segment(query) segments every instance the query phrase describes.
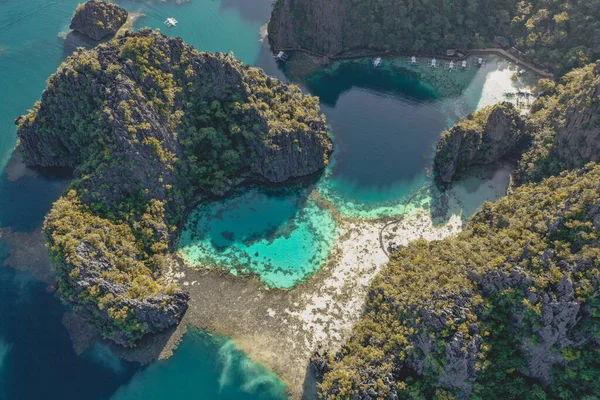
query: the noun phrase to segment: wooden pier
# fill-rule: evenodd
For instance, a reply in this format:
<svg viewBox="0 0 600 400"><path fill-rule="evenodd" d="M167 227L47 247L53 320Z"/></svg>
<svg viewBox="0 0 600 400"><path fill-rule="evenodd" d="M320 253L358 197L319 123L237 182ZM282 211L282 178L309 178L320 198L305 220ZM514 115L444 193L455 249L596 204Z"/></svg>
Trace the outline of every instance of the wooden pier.
<svg viewBox="0 0 600 400"><path fill-rule="evenodd" d="M469 51L462 55L456 56L450 56L435 54L421 53L413 56L416 58L435 58L449 61L453 60L461 63L461 69L468 69L468 67L462 67L462 61L465 61L468 57L480 55L491 54L500 56L516 64L519 69L526 69L538 76L550 79L554 79L554 75L533 64L522 59L502 49L496 48L486 48L484 49L474 49ZM300 52L317 57L333 61L347 59L354 59L378 57L381 56L381 52L369 51L332 55L328 55L297 47L290 47L284 48L273 49L277 52L281 51ZM390 57L406 57L407 53L393 52L386 52L383 56Z"/></svg>

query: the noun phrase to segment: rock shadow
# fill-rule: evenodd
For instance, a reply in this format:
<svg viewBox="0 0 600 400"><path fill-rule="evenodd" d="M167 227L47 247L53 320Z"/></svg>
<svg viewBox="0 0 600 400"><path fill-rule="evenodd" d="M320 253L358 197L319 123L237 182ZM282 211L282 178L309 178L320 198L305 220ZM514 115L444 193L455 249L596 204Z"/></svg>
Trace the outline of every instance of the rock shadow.
<svg viewBox="0 0 600 400"><path fill-rule="evenodd" d="M460 215L464 227L473 214L487 201L495 202L506 194L511 180L511 174L514 168L514 163L507 161L501 161L490 165L476 166L472 167L469 171L448 185L432 185L430 194L431 198L430 211L435 227L448 223L452 215Z"/></svg>
<svg viewBox="0 0 600 400"><path fill-rule="evenodd" d="M74 31L69 31L64 39L63 52L63 57L65 59L76 51L77 49L81 47L86 49L90 49L94 47L99 44L112 39L114 35L102 40L98 41L92 39L78 32Z"/></svg>
<svg viewBox="0 0 600 400"><path fill-rule="evenodd" d="M312 362L309 362L306 369L305 377L303 385L302 400L318 400L318 386L319 380L317 376L317 370L315 366Z"/></svg>
<svg viewBox="0 0 600 400"><path fill-rule="evenodd" d="M142 365L146 365L162 357L165 351L171 352L173 347L170 342L178 329L178 326L174 326L163 331L145 336L137 342L136 347L132 348L128 348L118 345L111 341L102 338L100 331L87 320L84 316L70 312L66 312L63 317L62 322L68 332L71 339L74 351L79 356L91 348L95 343L101 343L109 347L116 356L121 359L132 362L136 362Z"/></svg>
<svg viewBox="0 0 600 400"><path fill-rule="evenodd" d="M220 5L220 9L237 9L242 17L244 19L248 21L256 21L260 22L267 21L270 17L273 0L257 0L253 1L243 0L221 0Z"/></svg>
<svg viewBox="0 0 600 400"><path fill-rule="evenodd" d="M72 170L60 168L29 168L25 166L18 152L14 152L6 168L0 176L0 223L0 227L9 227L15 232L30 232L38 228L52 205L65 191L72 177Z"/></svg>

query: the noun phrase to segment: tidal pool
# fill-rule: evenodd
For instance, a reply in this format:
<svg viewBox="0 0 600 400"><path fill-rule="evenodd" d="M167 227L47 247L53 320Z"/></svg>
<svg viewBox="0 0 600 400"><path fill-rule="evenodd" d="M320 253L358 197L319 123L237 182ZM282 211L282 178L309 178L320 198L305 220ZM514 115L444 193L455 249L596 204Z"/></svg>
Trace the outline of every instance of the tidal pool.
<svg viewBox="0 0 600 400"><path fill-rule="evenodd" d="M326 260L336 236L335 222L330 212L318 204L310 195L310 189L293 187L289 188L250 189L222 200L202 204L192 214L180 239L180 252L191 265L224 267L235 274L254 274L268 286L288 289L301 282L321 267Z"/></svg>

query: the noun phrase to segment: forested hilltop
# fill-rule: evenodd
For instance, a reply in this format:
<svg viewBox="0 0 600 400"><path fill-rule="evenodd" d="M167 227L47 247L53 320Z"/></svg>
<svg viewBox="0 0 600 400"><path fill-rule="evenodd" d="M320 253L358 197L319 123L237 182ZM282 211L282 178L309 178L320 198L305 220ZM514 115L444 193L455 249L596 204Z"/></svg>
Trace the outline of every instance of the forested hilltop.
<svg viewBox="0 0 600 400"><path fill-rule="evenodd" d="M278 182L316 172L327 164L333 146L316 98L302 95L300 88L269 77L261 70L244 65L229 55L198 52L178 38L169 38L146 28L134 34L129 33L93 49L74 53L49 80L41 99L30 112L17 120L19 145L28 166L73 168L76 176L66 195L57 201L46 218L44 228L56 266L60 297L100 326L105 336L123 345L132 345L145 333L158 331L178 323L187 306L187 293L165 281L165 259L183 222L187 206L199 196L220 195L248 180Z"/></svg>
<svg viewBox="0 0 600 400"><path fill-rule="evenodd" d="M533 106L531 116L522 116L511 106L504 103L480 111L460 122L443 135L436 153L436 170L443 182L474 165L492 162L508 153L522 154L515 174L517 190L493 204L486 202L471 219L464 231L455 237L433 242L417 241L392 254L389 264L372 283L363 317L354 329L352 336L338 354L315 354L314 361L322 379L321 396L333 399L597 399L600 389L600 166L594 163L600 161L600 62L569 72L559 83L542 80L539 87L544 93Z"/></svg>
<svg viewBox="0 0 600 400"><path fill-rule="evenodd" d="M270 44L276 48L301 48L331 56L352 50L365 49L411 53L442 53L449 49L468 49L490 47L496 35L509 38L510 42L534 61L540 63L560 75L576 67L580 67L598 58L600 54L600 7L597 0L552 1L544 0L459 0L455 1L373 0L276 0L268 28Z"/></svg>
<svg viewBox="0 0 600 400"><path fill-rule="evenodd" d="M501 103L479 110L461 121L443 134L437 147L434 162L434 170L439 181L447 183L473 165L490 164L508 155L521 157L515 175L516 183L538 181L548 176L557 174L564 170L583 167L588 162L600 162L600 61L575 70L565 75L558 83L544 79L539 82L539 89L542 93L527 115L521 115L519 110L508 103Z"/></svg>

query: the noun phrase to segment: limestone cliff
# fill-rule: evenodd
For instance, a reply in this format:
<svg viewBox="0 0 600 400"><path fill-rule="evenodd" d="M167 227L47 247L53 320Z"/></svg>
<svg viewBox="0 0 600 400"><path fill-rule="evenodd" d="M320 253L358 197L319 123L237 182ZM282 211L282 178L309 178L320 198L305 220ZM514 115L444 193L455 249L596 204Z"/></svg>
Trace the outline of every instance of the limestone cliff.
<svg viewBox="0 0 600 400"><path fill-rule="evenodd" d="M88 0L87 2L79 5L73 17L69 28L81 33L95 40L100 40L108 36L113 35L127 22L128 12L115 4L101 0Z"/></svg>
<svg viewBox="0 0 600 400"><path fill-rule="evenodd" d="M57 267L60 296L101 326L106 336L122 344L131 345L144 334L166 328L178 322L187 305L187 295L165 279L165 259L183 222L186 207L199 195L223 194L245 181L278 182L313 173L324 167L332 150L332 144L316 98L303 96L299 88L266 76L263 71L244 65L230 55L200 53L180 40L145 29L71 56L48 81L48 87L31 112L17 120L20 145L26 165L33 166L73 168L76 176L67 194L57 202L45 220L45 231Z"/></svg>
<svg viewBox="0 0 600 400"><path fill-rule="evenodd" d="M449 183L456 176L461 174L473 165L479 165L490 164L515 151L524 140L526 136L526 122L521 118L518 110L509 103L501 103L494 106L487 107L471 115L454 126L449 130L443 133L437 147L434 162L434 169L439 180L444 183Z"/></svg>
<svg viewBox="0 0 600 400"><path fill-rule="evenodd" d="M598 278L600 235L600 166L591 166L538 183L521 186L512 194L494 204L486 203L457 237L435 242L417 241L393 254L389 264L375 280L371 287L364 316L355 328L353 336L338 354L316 354L313 360L322 378L322 397L330 399L413 398L512 398L585 398L600 391L600 370L597 363L600 345L598 313L600 305L596 298L600 285Z"/></svg>
<svg viewBox="0 0 600 400"><path fill-rule="evenodd" d="M539 99L533 106L530 119L535 127L534 132L533 143L524 155L516 172L516 177L519 182L538 181L547 176L557 174L564 170L581 167L591 161L600 163L600 61L575 70L564 76L557 86L545 96Z"/></svg>
<svg viewBox="0 0 600 400"><path fill-rule="evenodd" d="M598 270L600 263L600 166L593 163L599 156L599 63L568 73L560 83L541 82L547 93L535 103L529 116L523 117L511 106L502 104L481 111L460 122L443 135L437 150L435 165L439 179L446 182L472 164L490 162L514 150L524 150L516 175L519 188L494 204L485 203L458 236L437 242L417 241L391 254L389 264L373 282L363 317L354 330L354 336L338 354L316 354L314 360L322 380L322 397L335 399L356 398L475 398L538 399L589 398L600 391L600 338L599 303L596 298L600 285Z"/></svg>

